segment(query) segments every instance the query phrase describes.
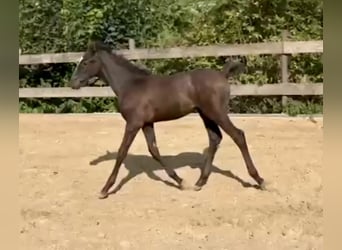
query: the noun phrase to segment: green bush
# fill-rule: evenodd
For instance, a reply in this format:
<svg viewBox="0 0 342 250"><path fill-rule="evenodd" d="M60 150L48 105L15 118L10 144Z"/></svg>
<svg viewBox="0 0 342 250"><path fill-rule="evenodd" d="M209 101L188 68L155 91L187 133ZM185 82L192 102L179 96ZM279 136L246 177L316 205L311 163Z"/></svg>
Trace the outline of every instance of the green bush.
<svg viewBox="0 0 342 250"><path fill-rule="evenodd" d="M19 36L22 53L28 54L84 51L90 38L102 39L117 49L127 48L129 38L134 39L137 47L146 48L180 46L261 42L268 41L277 41L281 39L282 30L288 30L290 40L323 40L323 0L292 1L276 0L255 0L251 1L233 0L196 1L192 0L157 0L75 1L19 0L20 32ZM287 107L281 107L281 97L268 97L236 97L231 100L230 112L247 113L278 113L284 111L292 115L308 113L322 113L323 97L290 97ZM20 99L20 112L58 113L79 112L113 112L118 110L116 98L65 98L51 99ZM63 64L20 65L20 87L66 87L75 64L65 63ZM239 77L240 84L260 84L280 82L280 74L279 55L247 56L248 72ZM144 65L156 73L168 74L199 67L222 68L225 57L190 58L177 59L141 60L136 62ZM323 68L321 55L307 54L303 55L293 55L290 60L290 82L323 82Z"/></svg>

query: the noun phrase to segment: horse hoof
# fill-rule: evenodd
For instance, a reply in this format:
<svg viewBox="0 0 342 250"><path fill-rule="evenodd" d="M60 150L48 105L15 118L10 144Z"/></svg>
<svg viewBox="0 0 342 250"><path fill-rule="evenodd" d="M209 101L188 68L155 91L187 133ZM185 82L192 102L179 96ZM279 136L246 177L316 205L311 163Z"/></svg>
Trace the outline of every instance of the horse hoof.
<svg viewBox="0 0 342 250"><path fill-rule="evenodd" d="M183 190L191 190L194 188L184 180L181 182L180 189Z"/></svg>
<svg viewBox="0 0 342 250"><path fill-rule="evenodd" d="M199 191L203 188L200 186L199 186L195 185L193 189L195 191Z"/></svg>
<svg viewBox="0 0 342 250"><path fill-rule="evenodd" d="M267 181L268 182L264 182L260 185L259 186L260 190L276 194L281 195L275 184L275 183Z"/></svg>
<svg viewBox="0 0 342 250"><path fill-rule="evenodd" d="M273 189L269 187L271 186L269 185L270 183L263 180L264 181L260 184L259 185L260 190L265 191L270 191Z"/></svg>
<svg viewBox="0 0 342 250"><path fill-rule="evenodd" d="M101 192L98 197L100 199L104 199L108 197L108 193Z"/></svg>

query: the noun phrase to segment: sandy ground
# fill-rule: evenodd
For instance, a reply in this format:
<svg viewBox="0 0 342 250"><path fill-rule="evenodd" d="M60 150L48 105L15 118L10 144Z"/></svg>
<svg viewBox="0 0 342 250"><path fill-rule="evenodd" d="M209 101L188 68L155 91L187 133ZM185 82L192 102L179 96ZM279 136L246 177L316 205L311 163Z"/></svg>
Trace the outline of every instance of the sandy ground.
<svg viewBox="0 0 342 250"><path fill-rule="evenodd" d="M269 182L267 191L261 191L251 187L245 187L244 183L254 184L253 180L249 177L238 149L229 137L225 135L214 161L213 171L206 186L200 192L179 190L164 181L171 181L160 167L149 155L143 135L139 133L130 150L130 154L121 168L117 183L122 183L120 190L101 201L97 196L113 167L117 150L123 134L124 123L120 116L103 115L81 116L37 115L20 115L20 179L21 225L20 238L22 249L73 249L140 249L144 250L203 249L223 250L248 249L302 249L323 249L322 168L323 120L319 119L314 123L303 118L232 118L235 124L245 131L252 156L261 175ZM175 169L180 176L193 184L197 180L202 160L202 153L207 144L207 134L199 117L186 117L176 121L156 124L157 143L166 162ZM89 163L95 160L95 166Z"/></svg>

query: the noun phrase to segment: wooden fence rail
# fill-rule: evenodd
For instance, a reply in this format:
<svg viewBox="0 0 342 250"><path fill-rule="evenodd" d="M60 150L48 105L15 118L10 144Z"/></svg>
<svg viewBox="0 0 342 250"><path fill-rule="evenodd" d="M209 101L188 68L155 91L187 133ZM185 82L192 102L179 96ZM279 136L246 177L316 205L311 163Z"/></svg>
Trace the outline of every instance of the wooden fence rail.
<svg viewBox="0 0 342 250"><path fill-rule="evenodd" d="M283 41L279 42L272 42L245 44L222 45L202 46L183 47L156 49L145 49L135 48L134 41L130 41L130 49L117 51L115 52L123 55L130 60L145 59L164 59L194 57L209 57L226 56L276 54L282 55L281 60L282 69L280 71L282 78L282 83L258 85L251 84L241 85L231 85L231 91L233 96L256 96L261 95L265 96L278 95L284 96L289 95L323 95L323 83L288 83L288 56L292 54L307 53L323 53L323 40L313 41L287 41L283 35ZM19 88L19 98L51 98L74 97L111 97L115 95L109 87L86 87L79 90L75 90L66 87L52 88L42 88ZM21 54L19 50L19 65L31 64L54 63L72 63L77 62L83 53L79 52L29 55Z"/></svg>
<svg viewBox="0 0 342 250"><path fill-rule="evenodd" d="M288 84L265 84L260 86L252 84L240 85L231 85L231 96L257 96L292 95L323 95L323 83L305 84L300 84L290 83ZM60 87L56 88L19 88L19 98L61 98L78 97L76 98L85 97L114 97L115 95L110 87L85 87L78 90L74 90L70 88L66 87Z"/></svg>
<svg viewBox="0 0 342 250"><path fill-rule="evenodd" d="M115 51L119 54L123 54L127 59L133 60L142 59L168 59L175 58L198 57L236 56L240 55L285 54L310 53L323 53L323 40L318 41L294 41L272 42L244 44L222 45L199 46L183 47L179 47L159 49L155 48L149 49L143 49L135 48ZM40 54L19 55L19 65L30 64L55 63L70 63L77 62L84 52L70 52L68 53Z"/></svg>

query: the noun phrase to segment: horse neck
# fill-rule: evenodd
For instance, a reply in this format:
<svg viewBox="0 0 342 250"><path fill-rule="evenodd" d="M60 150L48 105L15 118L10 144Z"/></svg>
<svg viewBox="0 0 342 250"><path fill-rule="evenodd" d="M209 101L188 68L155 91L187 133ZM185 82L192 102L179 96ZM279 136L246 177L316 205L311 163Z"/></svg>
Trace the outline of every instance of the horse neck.
<svg viewBox="0 0 342 250"><path fill-rule="evenodd" d="M101 54L101 58L103 66L100 75L101 80L107 83L112 89L116 95L116 96L120 98L121 94L128 88L133 79L137 77L137 75L132 73L126 68L118 64L115 60L112 55L111 55L106 52L102 52Z"/></svg>

